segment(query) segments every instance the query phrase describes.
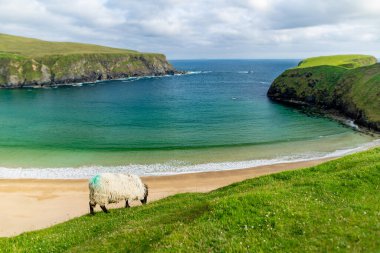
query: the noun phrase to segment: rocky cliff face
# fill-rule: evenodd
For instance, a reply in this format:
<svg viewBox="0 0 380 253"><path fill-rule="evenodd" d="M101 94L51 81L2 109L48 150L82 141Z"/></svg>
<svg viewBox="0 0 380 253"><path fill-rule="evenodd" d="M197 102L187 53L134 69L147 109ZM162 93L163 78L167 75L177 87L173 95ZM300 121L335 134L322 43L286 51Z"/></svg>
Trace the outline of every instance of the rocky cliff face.
<svg viewBox="0 0 380 253"><path fill-rule="evenodd" d="M32 58L16 55L0 54L0 87L5 88L18 88L28 86L52 86L80 82L90 82L100 80L123 78L134 76L156 75L155 76L177 73L172 65L168 63L164 55L158 54L132 53L91 53L89 54L51 55Z"/></svg>
<svg viewBox="0 0 380 253"><path fill-rule="evenodd" d="M274 80L267 94L269 98L279 102L296 106L303 106L316 108L322 111L331 110L337 111L341 114L354 120L355 123L380 132L380 64L372 64L374 65L350 69L334 66L318 66L306 68L296 68L287 70Z"/></svg>

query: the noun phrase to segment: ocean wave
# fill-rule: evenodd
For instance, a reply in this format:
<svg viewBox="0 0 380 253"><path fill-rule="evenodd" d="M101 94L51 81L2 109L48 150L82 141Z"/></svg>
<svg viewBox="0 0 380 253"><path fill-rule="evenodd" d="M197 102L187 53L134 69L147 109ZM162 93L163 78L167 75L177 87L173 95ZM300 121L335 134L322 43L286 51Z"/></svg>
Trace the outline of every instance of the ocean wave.
<svg viewBox="0 0 380 253"><path fill-rule="evenodd" d="M153 79L160 78L171 77L179 75L181 75L182 74L177 74L175 75L167 75L153 76L155 75L147 76L131 77L119 79L105 80L106 81L117 81L128 82L140 80L145 79Z"/></svg>
<svg viewBox="0 0 380 253"><path fill-rule="evenodd" d="M380 146L380 139L352 148L337 150L330 153L306 153L290 156L279 157L271 159L267 159L243 161L222 162L199 164L190 164L186 162L174 160L165 163L155 164L132 164L120 166L104 167L106 166L91 166L60 168L10 168L0 167L0 178L7 179L18 179L22 178L39 179L84 179L89 178L99 173L105 172L120 173L133 173L141 176L164 175L168 175L188 173L242 169L274 164L298 162L322 159L339 157L357 152L366 150L372 147Z"/></svg>
<svg viewBox="0 0 380 253"><path fill-rule="evenodd" d="M130 77L111 79L103 80L99 80L87 82L69 83L60 84L49 86L39 87L29 86L31 87L25 86L23 87L27 88L37 88L35 89L44 88L50 88L69 87L73 87L92 86L101 83L106 83L116 81L127 82L136 81L142 79L162 78L169 77L177 76L181 75L185 75L186 73L184 74L165 75L153 76L155 75L142 76Z"/></svg>
<svg viewBox="0 0 380 253"><path fill-rule="evenodd" d="M24 86L24 88L39 89L43 88L47 89L63 87L73 87L92 86L98 84L110 82L115 81L120 81L124 83L132 82L140 80L164 78L176 76L190 75L197 74L203 74L210 73L213 71L190 71L183 73L179 73L172 75L156 75L158 76L152 75L143 76L129 77L122 78L103 80L99 80L88 82L69 83L53 85L49 86L35 87L37 86Z"/></svg>
<svg viewBox="0 0 380 253"><path fill-rule="evenodd" d="M250 74L254 73L253 70L249 70L247 71L237 71L237 73L242 74Z"/></svg>
<svg viewBox="0 0 380 253"><path fill-rule="evenodd" d="M212 71L189 71L184 74L185 75L199 74L203 74L212 73Z"/></svg>
<svg viewBox="0 0 380 253"><path fill-rule="evenodd" d="M109 80L99 81L100 82L112 81L116 81L128 82L140 80L149 79L163 78L176 76L180 76L198 74L210 73L213 71L190 71L183 73L179 73L172 75L171 75L149 76L130 77L126 78Z"/></svg>
<svg viewBox="0 0 380 253"><path fill-rule="evenodd" d="M349 119L345 121L345 124L350 127L356 130L360 130L359 126L356 124L355 124L353 120L351 120Z"/></svg>

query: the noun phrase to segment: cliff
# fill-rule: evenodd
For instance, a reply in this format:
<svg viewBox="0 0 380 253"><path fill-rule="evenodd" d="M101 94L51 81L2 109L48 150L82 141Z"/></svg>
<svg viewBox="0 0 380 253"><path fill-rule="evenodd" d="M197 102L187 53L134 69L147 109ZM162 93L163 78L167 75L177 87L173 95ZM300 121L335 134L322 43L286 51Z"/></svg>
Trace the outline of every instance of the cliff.
<svg viewBox="0 0 380 253"><path fill-rule="evenodd" d="M274 80L269 89L267 94L269 98L276 101L296 106L301 106L312 107L324 112L329 110L333 110L338 112L346 117L353 119L355 123L373 130L380 131L380 64L376 62L374 57L366 56L362 56L360 61L354 61L355 57L351 56L352 62L347 61L343 65L330 63L339 61L321 61L317 64L311 64L308 59L301 62L298 67L287 70ZM334 59L334 57L342 58L342 56L332 56L327 59ZM309 66L304 66L305 62L309 62Z"/></svg>
<svg viewBox="0 0 380 253"><path fill-rule="evenodd" d="M131 50L111 48L88 44L59 42L50 42L10 35L0 34L0 87L7 88L16 88L28 86L48 86L80 82L89 82L93 81L128 77L133 76L158 75L175 74L175 70L163 54L143 53Z"/></svg>

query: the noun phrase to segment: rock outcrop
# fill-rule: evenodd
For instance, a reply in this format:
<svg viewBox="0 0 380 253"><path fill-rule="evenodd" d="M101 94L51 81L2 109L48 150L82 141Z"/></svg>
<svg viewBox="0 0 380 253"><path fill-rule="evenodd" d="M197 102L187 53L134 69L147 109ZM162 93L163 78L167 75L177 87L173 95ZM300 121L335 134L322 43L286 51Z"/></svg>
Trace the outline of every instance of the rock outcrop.
<svg viewBox="0 0 380 253"><path fill-rule="evenodd" d="M90 82L98 80L102 80L122 78L134 76L159 75L173 74L177 73L170 63L168 63L164 55L156 54L116 54L81 54L59 55L52 55L34 58L18 57L0 57L0 87L7 88L18 88L28 86L49 86L80 82Z"/></svg>
<svg viewBox="0 0 380 253"><path fill-rule="evenodd" d="M311 67L299 68L295 68L287 70L274 80L269 89L267 94L269 98L278 102L296 106L312 107L324 112L331 110L351 119L357 124L376 131L380 131L380 63L350 69L338 66L323 65Z"/></svg>
<svg viewBox="0 0 380 253"><path fill-rule="evenodd" d="M176 71L163 54L143 53L126 49L113 48L89 44L62 42L51 42L28 38L4 34L0 34L0 87L7 88L18 88L28 86L52 86L80 82L90 82L98 80L103 80L135 76L158 75L174 74Z"/></svg>

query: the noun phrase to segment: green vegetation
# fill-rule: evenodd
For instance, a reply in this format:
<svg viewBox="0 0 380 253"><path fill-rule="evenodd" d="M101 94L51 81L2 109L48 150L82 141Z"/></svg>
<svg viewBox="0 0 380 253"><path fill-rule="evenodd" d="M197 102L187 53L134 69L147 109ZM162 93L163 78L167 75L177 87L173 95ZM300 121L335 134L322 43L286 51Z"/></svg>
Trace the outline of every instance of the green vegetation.
<svg viewBox="0 0 380 253"><path fill-rule="evenodd" d="M143 251L168 252L380 252L380 147L372 150L352 155L309 168L281 173L248 180L225 187L206 194L180 194L150 204L129 209L112 210L110 214L98 213L94 216L86 215L44 230L26 233L16 237L0 239L1 252L139 252Z"/></svg>
<svg viewBox="0 0 380 253"><path fill-rule="evenodd" d="M77 82L84 82L108 79L122 78L131 76L154 75L161 75L174 73L174 69L166 60L165 56L161 54L143 53L131 50L106 47L96 45L66 42L50 42L4 34L0 34L0 87L14 87L33 86L52 85Z"/></svg>
<svg viewBox="0 0 380 253"><path fill-rule="evenodd" d="M35 39L3 34L0 33L0 55L2 53L13 54L28 57L38 57L48 55L54 55L83 54L87 54L118 53L139 53L139 52L131 50L106 47L96 45L88 44L77 43L67 42L51 42Z"/></svg>
<svg viewBox="0 0 380 253"><path fill-rule="evenodd" d="M361 110L366 121L377 122L377 129L380 130L380 64L376 64L369 66L352 70L344 74L339 81L336 90L336 96L341 97L340 104L341 107L346 106L350 114L353 115L357 112L357 108L362 108Z"/></svg>
<svg viewBox="0 0 380 253"><path fill-rule="evenodd" d="M322 57L307 59L301 62L300 67L287 70L274 80L268 92L268 96L277 101L297 105L309 105L324 109L334 109L347 116L355 120L356 123L370 128L375 130L380 131L380 63L350 69L339 66L330 66L330 62L339 63L339 59L345 59L346 57L331 56L333 57ZM322 66L322 59L338 59L337 61L328 61ZM305 62L308 66L313 62L320 66L309 67L305 67ZM357 61L351 64L357 64Z"/></svg>
<svg viewBox="0 0 380 253"><path fill-rule="evenodd" d="M334 96L334 92L336 84L344 73L346 72L346 69L332 66L317 66L312 68L299 68L287 70L278 77L273 83L268 92L270 95L284 98L296 100L301 102L318 104L327 106L332 103L335 98Z"/></svg>
<svg viewBox="0 0 380 253"><path fill-rule="evenodd" d="M324 56L309 58L304 60L299 63L298 68L305 68L324 65L344 67L349 69L354 68L371 65L376 63L378 61L375 57L367 55L336 55L332 56Z"/></svg>

